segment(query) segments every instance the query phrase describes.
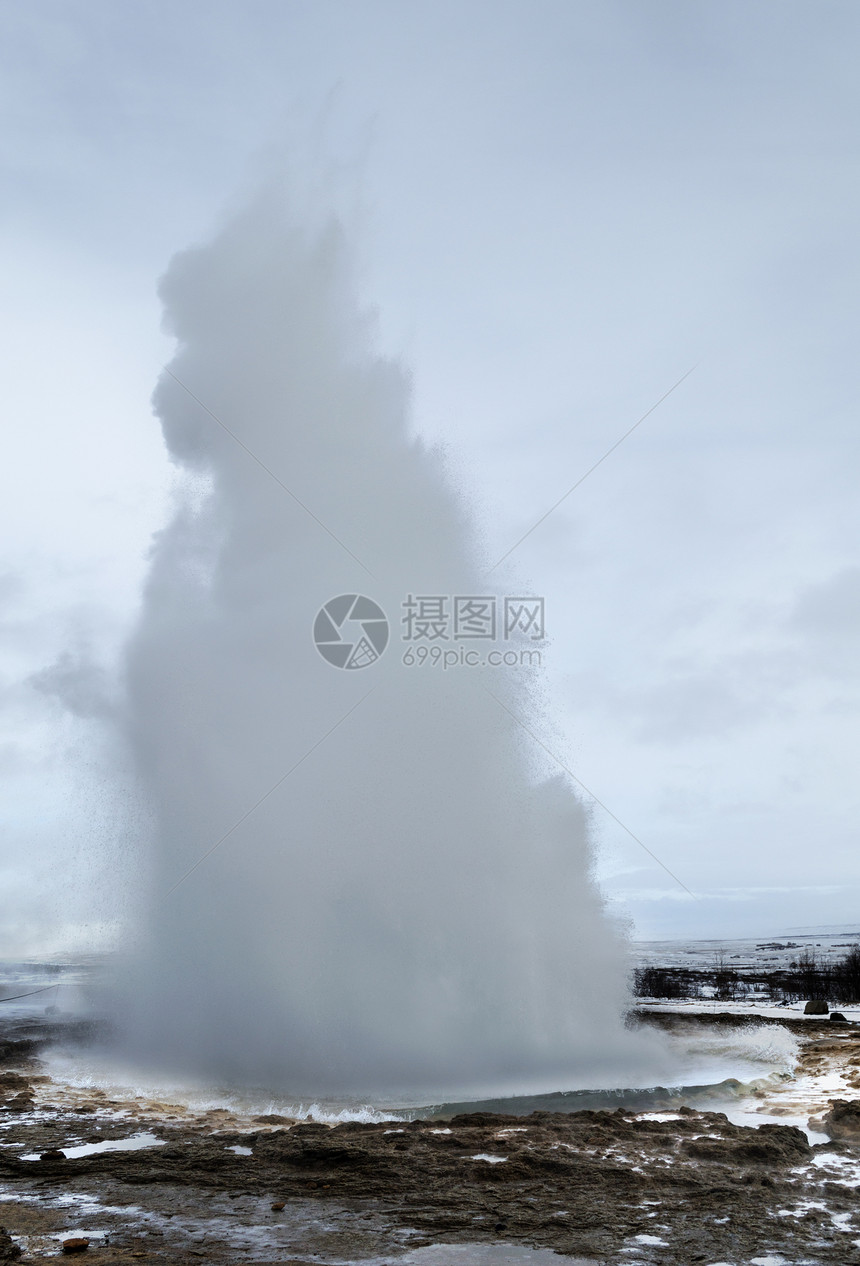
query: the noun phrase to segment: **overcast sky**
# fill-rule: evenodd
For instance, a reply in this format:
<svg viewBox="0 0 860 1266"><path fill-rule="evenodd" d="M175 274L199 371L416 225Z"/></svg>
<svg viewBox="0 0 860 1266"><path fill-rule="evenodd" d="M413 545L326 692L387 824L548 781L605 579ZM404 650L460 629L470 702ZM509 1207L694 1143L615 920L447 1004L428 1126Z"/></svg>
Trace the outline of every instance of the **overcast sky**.
<svg viewBox="0 0 860 1266"><path fill-rule="evenodd" d="M857 400L859 10L854 2L766 2L375 0L182 4L9 0L0 8L3 210L3 460L0 464L1 772L0 911L6 946L69 941L71 925L101 918L91 893L128 875L131 836L99 745L97 721L67 715L51 691L67 664L83 656L109 672L135 610L149 539L166 516L171 476L148 398L172 344L161 331L156 285L172 253L204 238L272 166L331 173L332 197L360 232L362 295L379 310L379 345L413 373L415 431L448 445L452 466L476 506L491 565L690 369L692 373L510 556L510 583L546 596L553 723L544 737L580 780L697 896L693 901L599 805L592 814L604 887L644 936L759 934L860 921L857 758L860 703Z"/></svg>

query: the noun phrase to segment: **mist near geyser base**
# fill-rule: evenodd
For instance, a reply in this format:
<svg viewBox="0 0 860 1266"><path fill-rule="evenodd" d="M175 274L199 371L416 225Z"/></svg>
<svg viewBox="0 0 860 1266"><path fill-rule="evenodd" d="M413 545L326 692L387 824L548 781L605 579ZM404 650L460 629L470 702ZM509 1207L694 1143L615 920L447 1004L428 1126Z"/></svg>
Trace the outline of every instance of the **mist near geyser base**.
<svg viewBox="0 0 860 1266"><path fill-rule="evenodd" d="M273 1086L300 1095L487 1094L630 1079L644 1049L622 1022L628 1001L625 942L593 883L586 813L561 777L540 779L523 732L486 688L527 721L540 702L525 680L503 671L407 669L401 664L400 615L407 594L487 594L469 515L438 454L410 435L408 374L376 350L374 317L358 301L350 239L336 216L318 210L293 212L287 191L270 185L206 245L177 254L160 285L166 320L177 350L153 397L170 458L188 476L170 521L156 537L139 621L127 649L123 726L153 823L141 931L119 1009L124 1044L139 1060L225 1082ZM383 607L391 622L391 643L380 661L361 671L338 671L319 656L310 636L316 612L336 594L365 593Z"/></svg>

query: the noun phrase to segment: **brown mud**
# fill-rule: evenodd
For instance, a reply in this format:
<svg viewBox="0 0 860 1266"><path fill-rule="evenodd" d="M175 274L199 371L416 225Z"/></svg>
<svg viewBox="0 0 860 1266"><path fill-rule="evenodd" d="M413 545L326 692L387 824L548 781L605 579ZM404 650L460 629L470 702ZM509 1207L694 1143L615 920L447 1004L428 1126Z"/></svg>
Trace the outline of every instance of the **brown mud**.
<svg viewBox="0 0 860 1266"><path fill-rule="evenodd" d="M833 1141L811 1147L804 1132L789 1124L732 1125L723 1113L683 1107L648 1113L627 1110L505 1115L473 1112L442 1120L322 1125L146 1101L113 1099L104 1092L59 1086L43 1075L37 1053L52 1032L12 1025L0 1037L0 1228L0 1261L43 1261L61 1254L64 1240L89 1239L79 1257L101 1263L302 1263L393 1261L426 1244L521 1245L598 1262L678 1266L743 1262L778 1255L787 1262L860 1264L860 1151L854 1111L822 1100L822 1128L835 1121ZM802 1076L838 1063L852 1083L860 1082L860 1028L803 1020ZM128 1138L146 1131L161 1145L78 1156L60 1155L78 1146ZM715 1024L709 1016L656 1021L662 1025ZM839 1092L842 1104L858 1096Z"/></svg>

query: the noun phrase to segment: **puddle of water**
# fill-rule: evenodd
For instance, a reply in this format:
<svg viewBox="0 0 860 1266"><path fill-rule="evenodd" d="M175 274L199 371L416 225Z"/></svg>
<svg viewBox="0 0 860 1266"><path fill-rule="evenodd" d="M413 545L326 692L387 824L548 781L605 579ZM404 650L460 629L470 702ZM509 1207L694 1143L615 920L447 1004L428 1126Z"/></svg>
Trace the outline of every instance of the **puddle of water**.
<svg viewBox="0 0 860 1266"><path fill-rule="evenodd" d="M398 1266L481 1266L566 1266L600 1266L595 1260L560 1255L551 1250L527 1248L503 1244L439 1244L413 1250L401 1257L377 1259L373 1262L368 1262L366 1266L387 1266L396 1262Z"/></svg>
<svg viewBox="0 0 860 1266"><path fill-rule="evenodd" d="M118 1140L105 1140L98 1143L81 1145L74 1147L61 1147L66 1159L72 1159L112 1151L126 1151L164 1145L165 1141L150 1133L142 1133L126 1139ZM39 1153L23 1155L20 1159L27 1161L37 1161L41 1158Z"/></svg>
<svg viewBox="0 0 860 1266"><path fill-rule="evenodd" d="M228 1146L225 1150L231 1151L237 1155L246 1156L251 1156L253 1153L253 1149L249 1147L238 1145L234 1145L232 1146Z"/></svg>

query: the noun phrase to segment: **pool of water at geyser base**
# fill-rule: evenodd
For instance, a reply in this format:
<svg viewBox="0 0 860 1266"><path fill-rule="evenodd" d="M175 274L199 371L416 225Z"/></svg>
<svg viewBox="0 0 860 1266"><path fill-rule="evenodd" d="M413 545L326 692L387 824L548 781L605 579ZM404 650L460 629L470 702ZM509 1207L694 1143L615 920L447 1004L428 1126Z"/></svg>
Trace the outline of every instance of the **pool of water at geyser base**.
<svg viewBox="0 0 860 1266"><path fill-rule="evenodd" d="M269 1114L334 1123L347 1120L376 1122L430 1115L445 1116L476 1110L525 1115L535 1110L568 1112L580 1110L623 1107L641 1111L687 1102L694 1106L736 1105L760 1083L790 1077L797 1060L798 1040L788 1031L773 1025L701 1031L689 1036L668 1035L665 1039L666 1065L659 1083L629 1087L591 1087L444 1100L388 1099L379 1095L370 1102L349 1098L295 1097L265 1087L251 1088L195 1084L185 1079L158 1077L94 1052L54 1050L47 1055L47 1070L54 1080L79 1091L97 1087L116 1098L145 1102L179 1104L199 1113L222 1107L240 1116Z"/></svg>

